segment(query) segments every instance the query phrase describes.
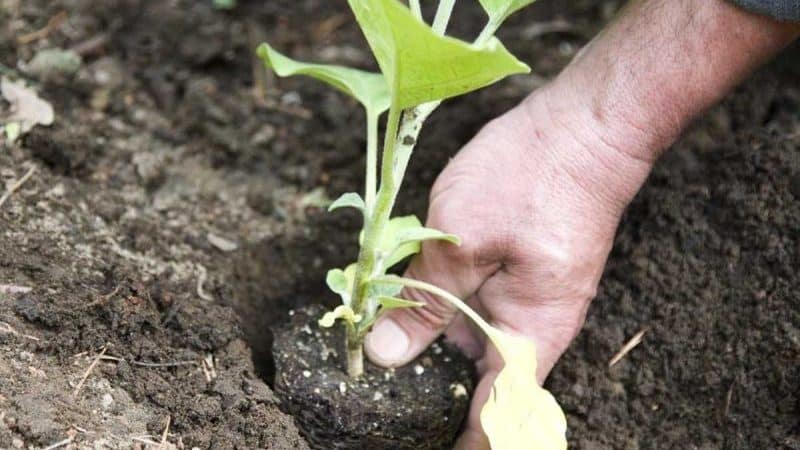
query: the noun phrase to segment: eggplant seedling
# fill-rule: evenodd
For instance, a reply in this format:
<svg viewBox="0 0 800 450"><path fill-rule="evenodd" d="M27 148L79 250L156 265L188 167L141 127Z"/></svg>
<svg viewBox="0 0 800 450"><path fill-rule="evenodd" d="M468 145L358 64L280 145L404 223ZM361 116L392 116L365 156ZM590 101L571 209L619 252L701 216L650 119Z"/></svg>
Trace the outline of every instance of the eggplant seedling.
<svg viewBox="0 0 800 450"><path fill-rule="evenodd" d="M410 0L408 7L397 0L348 0L349 4L382 72L374 73L341 66L303 63L284 56L265 43L259 47L258 54L267 66L280 76L305 75L325 82L359 101L366 110L366 168L364 194L346 193L332 203L329 210L347 207L359 209L363 217L358 260L343 269L335 268L328 272L326 281L331 290L341 297L343 303L319 319L319 326L330 327L340 321L346 329L347 373L355 379L364 372L363 339L381 314L391 309L419 307L424 305L399 297L404 286L428 291L452 303L478 324L498 348L506 363L482 412L482 422L494 449L529 448L552 449L566 448L564 415L551 395L535 383L536 352L532 342L508 335L492 327L457 298L435 286L415 280L386 274L389 269L421 250L421 243L426 240L442 240L459 246L459 238L444 231L424 227L416 216L392 217L392 211L423 123L443 100L479 89L511 75L529 72L529 67L514 57L494 35L505 19L535 0L480 0L489 20L474 42L467 42L444 35L456 0L440 0L433 22L429 26L422 17L419 0ZM380 117L386 112L385 132L378 165L378 127Z"/></svg>

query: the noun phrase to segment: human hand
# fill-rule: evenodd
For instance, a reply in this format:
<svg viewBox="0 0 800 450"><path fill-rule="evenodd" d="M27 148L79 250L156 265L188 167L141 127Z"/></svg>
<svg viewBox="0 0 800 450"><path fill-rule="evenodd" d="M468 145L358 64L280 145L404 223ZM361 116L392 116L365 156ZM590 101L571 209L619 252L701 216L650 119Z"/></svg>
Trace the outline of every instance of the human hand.
<svg viewBox="0 0 800 450"><path fill-rule="evenodd" d="M413 260L405 276L435 284L464 299L494 325L506 331L528 337L537 344L539 365L538 379L541 383L579 330L602 273L620 215L650 169L651 161L638 160L606 145L601 138L591 138L592 128L585 123L578 128L568 125L577 112L555 105L549 89L542 89L517 108L489 124L454 159L438 178L431 192L427 226L458 235L462 241L460 248L446 243L426 242L420 255ZM369 358L384 366L401 366L416 356L443 332L477 362L480 378L467 430L461 440L467 448L486 448L478 413L503 362L486 339L447 303L422 291L407 290L403 296L426 303L425 307L392 311L382 318L367 339L366 348Z"/></svg>

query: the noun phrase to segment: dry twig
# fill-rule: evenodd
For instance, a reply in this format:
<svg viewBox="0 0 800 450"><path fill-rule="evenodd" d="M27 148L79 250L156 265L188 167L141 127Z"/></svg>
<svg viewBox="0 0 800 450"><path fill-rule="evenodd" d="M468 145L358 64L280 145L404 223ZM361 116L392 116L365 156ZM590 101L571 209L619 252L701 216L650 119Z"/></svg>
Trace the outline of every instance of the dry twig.
<svg viewBox="0 0 800 450"><path fill-rule="evenodd" d="M197 295L201 298L207 301L212 301L215 299L204 290L204 285L207 279L207 272L206 268L202 265L198 264L198 271L197 290Z"/></svg>
<svg viewBox="0 0 800 450"><path fill-rule="evenodd" d="M4 322L0 322L0 332L3 332L35 341L39 341L41 340L37 337L21 333L20 333L8 324Z"/></svg>
<svg viewBox="0 0 800 450"><path fill-rule="evenodd" d="M70 444L74 441L74 436L71 436L63 440L53 444L43 449L44 450L52 450L69 445Z"/></svg>
<svg viewBox="0 0 800 450"><path fill-rule="evenodd" d="M24 286L20 286L11 284L0 284L0 294L22 294L31 292L33 288Z"/></svg>
<svg viewBox="0 0 800 450"><path fill-rule="evenodd" d="M641 343L643 337L648 330L648 328L644 328L631 338L611 359L608 364L608 367L612 367L617 363L634 348Z"/></svg>
<svg viewBox="0 0 800 450"><path fill-rule="evenodd" d="M103 357L109 345L107 344L103 346L103 347L100 353L95 357L90 365L85 372L82 378L78 384L75 388L73 392L73 397L76 397L93 370L97 364Z"/></svg>
<svg viewBox="0 0 800 450"><path fill-rule="evenodd" d="M36 166L31 166L27 173L9 188L5 194L0 198L0 207L4 206L3 205L10 197L15 192L34 174L36 170Z"/></svg>
<svg viewBox="0 0 800 450"><path fill-rule="evenodd" d="M45 38L53 31L65 22L68 17L67 11L62 11L49 19L47 24L42 28L33 32L20 36L17 39L18 44L25 45L37 40Z"/></svg>
<svg viewBox="0 0 800 450"><path fill-rule="evenodd" d="M171 416L168 415L165 428L163 432L161 442L158 448L160 450L164 449L166 444L167 444L167 439L171 422Z"/></svg>

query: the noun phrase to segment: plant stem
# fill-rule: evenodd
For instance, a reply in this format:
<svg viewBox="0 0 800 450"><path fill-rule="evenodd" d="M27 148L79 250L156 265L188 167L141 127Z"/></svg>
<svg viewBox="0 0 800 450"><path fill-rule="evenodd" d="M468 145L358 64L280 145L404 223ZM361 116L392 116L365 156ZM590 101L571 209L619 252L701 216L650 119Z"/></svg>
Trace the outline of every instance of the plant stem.
<svg viewBox="0 0 800 450"><path fill-rule="evenodd" d="M365 218L364 235L358 258L351 303L351 307L356 315L361 315L367 322L370 318L364 315L369 288L369 281L374 271L377 258L377 247L386 224L388 222L397 191L393 173L397 136L401 114L401 110L393 106L389 112L382 158L381 184L376 197L374 207ZM348 372L351 377L358 377L363 371L363 341L366 330L359 328L348 332Z"/></svg>
<svg viewBox="0 0 800 450"><path fill-rule="evenodd" d="M444 34L450 19L455 4L455 0L440 0L432 27L435 33L442 35Z"/></svg>
<svg viewBox="0 0 800 450"><path fill-rule="evenodd" d="M359 338L353 327L349 327L346 337L347 368L348 374L351 378L357 378L363 375L364 368L363 359L363 338Z"/></svg>
<svg viewBox="0 0 800 450"><path fill-rule="evenodd" d="M409 0L409 7L415 17L421 20L423 19L421 10L420 1L421 0Z"/></svg>
<svg viewBox="0 0 800 450"><path fill-rule="evenodd" d="M366 210L364 215L367 219L373 211L377 186L377 181L376 177L377 171L377 157L378 123L379 115L369 110L367 112L367 145L366 168L365 195L365 200Z"/></svg>
<svg viewBox="0 0 800 450"><path fill-rule="evenodd" d="M446 300L452 304L469 318L491 338L493 327L489 324L477 313L460 299L454 295L434 285L417 280L393 275L384 275L386 276L376 277L373 281L378 283L393 284L429 292Z"/></svg>

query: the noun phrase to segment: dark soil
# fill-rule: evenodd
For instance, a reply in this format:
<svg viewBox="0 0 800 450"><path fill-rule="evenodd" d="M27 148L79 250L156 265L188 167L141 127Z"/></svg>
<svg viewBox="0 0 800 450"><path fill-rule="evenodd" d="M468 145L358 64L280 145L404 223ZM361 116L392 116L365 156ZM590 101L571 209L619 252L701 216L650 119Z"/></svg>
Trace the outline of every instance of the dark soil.
<svg viewBox="0 0 800 450"><path fill-rule="evenodd" d="M295 57L375 67L342 1L240 1L234 12L215 11L209 1L4 0L0 2L0 75L26 78L57 111L55 125L33 131L19 144L0 143L0 189L18 180L32 164L37 171L0 209L0 307L0 448L45 447L70 438L75 446L125 448L160 441L169 423L166 445L182 448L307 448L290 418L279 411L277 398L263 381L272 373L268 327L300 304L335 301L324 289L324 271L353 260L358 223L353 215L323 213L317 200L361 187L363 163L362 114L354 103L312 82L255 77L252 49L263 38ZM587 325L547 383L568 413L571 448L582 449L800 449L800 139L800 51L795 47L736 91L725 103L706 114L661 162L624 219L599 295L589 314ZM411 166L399 213L424 214L427 189L450 156L484 124L558 71L616 10L620 1L541 1L510 21L500 37L537 71L534 77L516 77L474 95L448 103L432 117ZM76 48L84 61L75 75L48 77L27 76L22 68L41 48ZM458 3L456 34L474 34L483 16L470 2ZM645 340L614 368L607 368L608 359L635 333L646 328ZM66 23L28 44L16 38L40 29L63 9L69 14ZM558 18L572 25L567 32L542 34L536 23ZM75 396L73 392L104 347L106 359L98 360Z"/></svg>
<svg viewBox="0 0 800 450"><path fill-rule="evenodd" d="M474 375L472 364L460 352L441 342L434 345L409 365L396 369L383 369L365 361L365 375L354 382L346 372L343 328L319 329L317 321L324 311L318 306L291 311L291 318L276 330L274 349L276 368L274 389L284 408L294 416L303 434L315 449L370 450L394 449L403 450L443 450L451 448L468 410Z"/></svg>

